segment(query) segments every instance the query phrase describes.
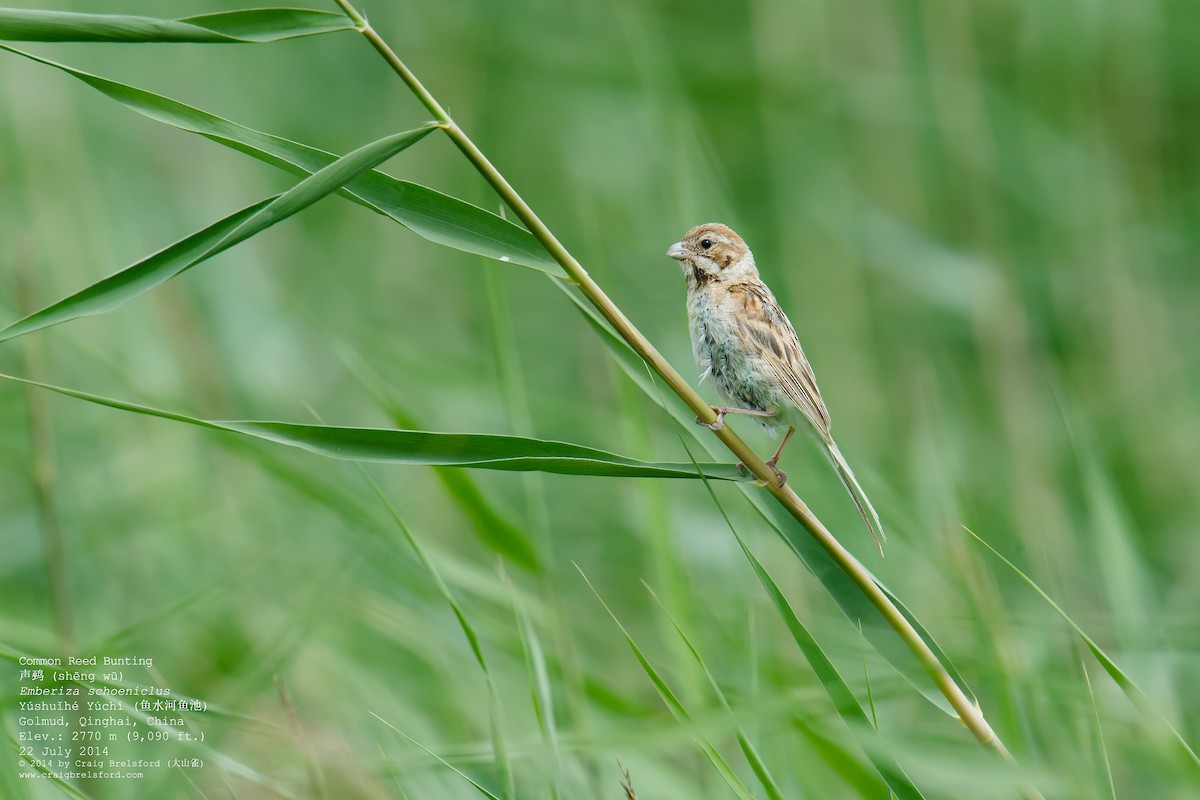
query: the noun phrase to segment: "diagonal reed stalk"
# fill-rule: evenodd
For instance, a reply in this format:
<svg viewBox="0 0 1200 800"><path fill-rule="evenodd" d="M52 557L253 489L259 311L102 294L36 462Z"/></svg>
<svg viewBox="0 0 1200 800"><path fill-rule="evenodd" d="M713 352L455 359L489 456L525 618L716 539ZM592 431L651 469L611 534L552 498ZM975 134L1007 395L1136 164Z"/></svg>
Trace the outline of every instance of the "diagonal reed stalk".
<svg viewBox="0 0 1200 800"><path fill-rule="evenodd" d="M715 422L716 416L710 407L627 318L453 119L349 0L333 0L440 124L441 128L564 270L584 295L640 357L703 422ZM824 549L861 590L917 658L969 731L983 744L1012 765L1016 761L992 729L979 708L968 697L921 636L875 582L867 569L842 545L789 486L780 484L778 475L728 426L714 433ZM1042 795L1031 785L1021 791L1030 800L1040 799Z"/></svg>

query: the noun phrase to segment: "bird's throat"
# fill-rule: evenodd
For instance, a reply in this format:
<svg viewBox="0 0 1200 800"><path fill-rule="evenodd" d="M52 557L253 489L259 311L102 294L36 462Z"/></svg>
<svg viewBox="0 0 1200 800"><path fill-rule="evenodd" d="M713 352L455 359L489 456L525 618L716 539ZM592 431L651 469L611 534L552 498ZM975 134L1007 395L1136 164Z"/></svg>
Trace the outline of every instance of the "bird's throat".
<svg viewBox="0 0 1200 800"><path fill-rule="evenodd" d="M715 277L690 261L686 273L689 285L692 289L703 287L715 279Z"/></svg>

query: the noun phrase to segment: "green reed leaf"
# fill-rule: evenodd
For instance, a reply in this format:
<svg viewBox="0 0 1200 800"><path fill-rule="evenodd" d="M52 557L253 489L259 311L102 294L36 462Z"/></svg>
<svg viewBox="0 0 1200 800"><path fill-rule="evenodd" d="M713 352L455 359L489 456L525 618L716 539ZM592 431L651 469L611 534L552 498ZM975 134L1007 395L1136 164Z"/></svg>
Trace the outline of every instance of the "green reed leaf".
<svg viewBox="0 0 1200 800"><path fill-rule="evenodd" d="M211 248L212 244L222 239L276 198L268 198L242 209L146 258L67 297L0 329L0 342L77 318L101 314L114 309L182 272Z"/></svg>
<svg viewBox="0 0 1200 800"><path fill-rule="evenodd" d="M835 706L839 716L846 722L852 733L860 742L877 744L877 726L867 714L855 695L809 630L801 621L778 585L741 536L710 483L705 480L705 488L737 541L790 633ZM864 748L879 775L887 784L893 795L900 800L922 800L923 795L892 756L876 745ZM677 622L672 621L698 661L699 656ZM692 454L679 432L681 443L691 458ZM709 674L714 689L720 695L720 689ZM728 707L722 694L722 703Z"/></svg>
<svg viewBox="0 0 1200 800"><path fill-rule="evenodd" d="M550 800L558 800L557 784L563 779L563 760L554 707L554 693L544 649L534 626L516 588L506 573L501 576L508 589L520 639L529 682L531 704L546 751L547 756L553 764L556 781L550 785Z"/></svg>
<svg viewBox="0 0 1200 800"><path fill-rule="evenodd" d="M790 633L835 706L839 716L846 722L852 733L860 742L876 745L878 725L867 714L855 695L809 630L801 621L778 585L741 536L710 483L705 480L704 485L711 499L737 541ZM887 783L892 794L900 800L922 800L923 795L892 756L877 747L866 747L866 751L880 777ZM695 459L680 430L681 426L676 422L676 431L682 445L694 464ZM688 648L699 661L699 656L695 648L687 641ZM678 623L673 623L682 637L684 634ZM713 680L714 688L720 696L720 689ZM728 707L722 695L722 703Z"/></svg>
<svg viewBox="0 0 1200 800"><path fill-rule="evenodd" d="M510 520L485 494L467 473L453 468L435 468L434 473L463 513L467 515L480 539L510 562L535 571L541 571L540 559L527 534ZM416 416L402 404L396 391L375 369L371 364L350 346L340 343L335 346L342 361L393 426L403 429L419 429L423 428ZM327 339L335 335L326 331Z"/></svg>
<svg viewBox="0 0 1200 800"><path fill-rule="evenodd" d="M1179 731L1154 704L1149 697L1086 632L1081 626L1030 577L980 536L964 526L964 530L1007 566L1051 607L1067 624L1094 656L1100 665L1142 715L1157 724L1164 726L1179 746L1182 753L1195 768L1200 768L1200 757Z"/></svg>
<svg viewBox="0 0 1200 800"><path fill-rule="evenodd" d="M679 621L674 618L654 591L643 580L643 584L650 592L707 679L710 687L722 706L729 716L740 748L747 762L763 787L769 800L783 800L783 793L755 747L736 718L725 694L695 645Z"/></svg>
<svg viewBox="0 0 1200 800"><path fill-rule="evenodd" d="M563 279L567 275L527 230L481 208L423 186L372 171L343 186L340 194L396 221L418 235L437 244L506 263L529 267ZM213 141L294 173L312 173L337 159L337 155L249 128L168 98L95 75L0 44L0 49L63 71L140 114L188 132L197 133Z"/></svg>
<svg viewBox="0 0 1200 800"><path fill-rule="evenodd" d="M0 329L0 342L76 318L104 313L115 308L209 258L255 235L324 198L349 181L418 141L436 127L426 126L372 142L310 175L286 192L247 207L156 253L53 304Z"/></svg>
<svg viewBox="0 0 1200 800"><path fill-rule="evenodd" d="M432 466L450 466L512 471L540 471L571 475L696 479L702 476L691 463L666 463L646 462L575 444L506 435L449 433L335 426L267 421L223 421L207 420L0 373L2 377L103 406L246 436L302 449L324 456L346 460ZM706 463L700 465L704 478L734 481L745 480L732 464Z"/></svg>
<svg viewBox="0 0 1200 800"><path fill-rule="evenodd" d="M817 641L799 619L791 605L766 569L735 531L735 536L792 636L837 708L838 714L849 724L854 735L860 739L875 739L875 725ZM864 748L880 777L886 782L894 795L902 800L918 800L924 796L896 761L879 746Z"/></svg>
<svg viewBox="0 0 1200 800"><path fill-rule="evenodd" d="M149 17L3 8L0 12L0 40L19 41L146 43L162 42L219 43L265 43L294 38L355 29L353 23L341 13L304 9L254 9L208 14L177 19L162 19Z"/></svg>
<svg viewBox="0 0 1200 800"><path fill-rule="evenodd" d="M419 748L425 753L443 766L449 769L469 783L481 794L489 800L502 800L478 782L417 740L405 733L373 711L367 712L377 719L391 730Z"/></svg>
<svg viewBox="0 0 1200 800"><path fill-rule="evenodd" d="M677 696L649 660L620 620L608 605L580 568L576 566L589 588L620 630L637 661L655 688L664 704L679 723L692 725L692 717ZM742 800L753 800L752 795L714 745L704 736L698 732L693 734L693 738L730 788Z"/></svg>

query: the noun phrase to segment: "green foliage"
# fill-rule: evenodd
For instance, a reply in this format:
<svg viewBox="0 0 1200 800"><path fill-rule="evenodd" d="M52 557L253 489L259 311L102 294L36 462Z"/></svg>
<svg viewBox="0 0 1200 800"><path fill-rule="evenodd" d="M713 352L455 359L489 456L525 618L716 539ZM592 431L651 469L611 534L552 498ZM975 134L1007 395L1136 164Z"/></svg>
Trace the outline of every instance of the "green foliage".
<svg viewBox="0 0 1200 800"><path fill-rule="evenodd" d="M157 43L265 43L292 38L354 29L342 14L304 9L253 9L201 15L172 20L127 15L95 14L44 10L0 9L0 39L12 41Z"/></svg>
<svg viewBox="0 0 1200 800"><path fill-rule="evenodd" d="M318 201L427 135L436 126L426 126L420 129L390 136L367 145L319 169L285 193L249 206L157 253L42 310L15 322L0 331L0 342L62 322L109 311L227 249L250 238Z"/></svg>
<svg viewBox="0 0 1200 800"><path fill-rule="evenodd" d="M649 463L574 444L502 435L428 432L372 428L358 428L266 421L221 421L207 420L56 386L0 375L4 377L99 405L214 430L229 432L298 448L327 457L356 461L431 466L451 466L516 471L534 470L567 475L693 479L703 478L744 482L735 464Z"/></svg>
<svg viewBox="0 0 1200 800"><path fill-rule="evenodd" d="M784 465L799 493L863 559L1014 752L1021 767L1007 768L914 691L945 705L916 661L808 533L728 464L693 464L676 426L712 443L580 296L548 253L499 204L359 35L343 15L320 10L172 7L173 20L147 0L99 0L73 16L63 3L0 10L0 40L37 42L0 50L0 371L28 379L0 385L0 709L11 751L0 762L0 795L16 798L226 796L621 798L622 763L640 800L684 797L1009 797L1031 781L1048 797L1191 797L1200 778L1192 744L1200 737L1196 405L1200 385L1195 270L1195 21L1181 4L961 4L947 0L674 5L558 3L368 4L367 16L613 298L677 367L690 366L678 273L661 251L690 225L718 218L741 230L799 330L834 416L835 432L894 535L880 560L820 455L795 444ZM17 657L65 653L155 656L157 679L213 708L187 723L207 741L163 751L211 762L193 777L166 770L134 785L16 778ZM271 47L112 47L111 42L268 43ZM1007 566L962 533L964 523L1011 560ZM318 424L214 421L315 418ZM759 453L770 443L735 419ZM612 608L606 615L573 564Z"/></svg>
<svg viewBox="0 0 1200 800"><path fill-rule="evenodd" d="M565 277L561 269L528 232L496 215L426 187L398 180L380 172L372 171L346 182L338 191L434 242L501 261L530 267L556 276ZM129 108L152 119L200 135L264 161L301 174L315 172L332 164L337 157L324 151L254 130L156 94L103 78L11 48L0 45L0 49L56 68L82 81Z"/></svg>

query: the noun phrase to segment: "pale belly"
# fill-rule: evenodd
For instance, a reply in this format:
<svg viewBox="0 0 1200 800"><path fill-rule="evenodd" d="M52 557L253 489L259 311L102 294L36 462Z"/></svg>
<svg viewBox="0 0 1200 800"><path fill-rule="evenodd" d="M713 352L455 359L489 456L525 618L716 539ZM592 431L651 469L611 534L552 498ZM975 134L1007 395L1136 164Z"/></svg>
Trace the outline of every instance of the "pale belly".
<svg viewBox="0 0 1200 800"><path fill-rule="evenodd" d="M689 323L694 357L703 379L707 379L724 401L736 408L775 412L775 418L760 418L756 420L766 429L773 434L788 426L785 420L786 402L766 363L753 352L742 345L727 317L708 307L689 304Z"/></svg>

